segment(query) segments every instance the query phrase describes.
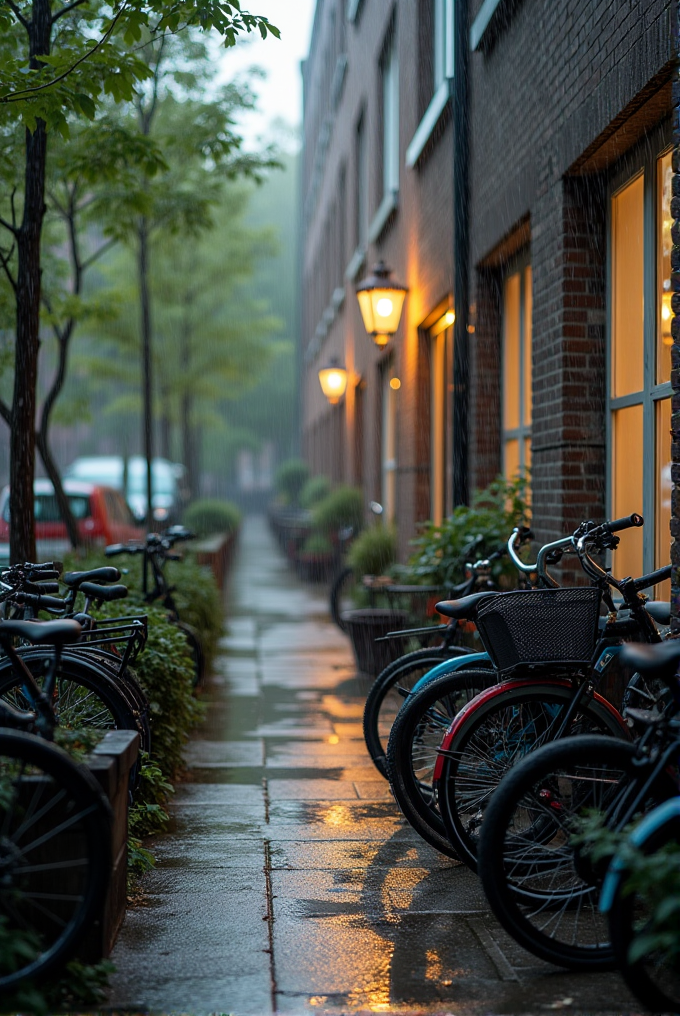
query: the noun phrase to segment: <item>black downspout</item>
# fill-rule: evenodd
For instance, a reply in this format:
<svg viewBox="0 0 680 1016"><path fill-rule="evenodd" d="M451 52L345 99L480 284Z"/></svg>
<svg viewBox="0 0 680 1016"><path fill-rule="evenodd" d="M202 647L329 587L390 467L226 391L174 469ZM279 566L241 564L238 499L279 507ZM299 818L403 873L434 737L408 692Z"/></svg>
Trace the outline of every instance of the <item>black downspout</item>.
<svg viewBox="0 0 680 1016"><path fill-rule="evenodd" d="M455 316L453 331L454 346L453 360L453 506L467 504L469 499L468 481L469 369L469 352L468 317L469 295L468 252L469 236L468 177L469 149L468 78L469 31L468 24L468 0L457 0L454 4L454 72L452 99L453 141L453 241L454 267L453 287Z"/></svg>

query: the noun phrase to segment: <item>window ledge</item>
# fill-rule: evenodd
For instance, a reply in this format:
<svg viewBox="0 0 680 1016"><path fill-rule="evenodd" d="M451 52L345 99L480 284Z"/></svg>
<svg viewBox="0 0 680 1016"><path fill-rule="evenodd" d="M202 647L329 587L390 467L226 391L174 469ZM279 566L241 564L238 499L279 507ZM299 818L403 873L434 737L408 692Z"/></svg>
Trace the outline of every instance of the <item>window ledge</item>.
<svg viewBox="0 0 680 1016"><path fill-rule="evenodd" d="M339 104L341 99L347 73L348 59L346 54L342 54L338 57L334 73L331 88L331 100L333 109L336 110Z"/></svg>
<svg viewBox="0 0 680 1016"><path fill-rule="evenodd" d="M360 10L362 4L362 0L348 0L346 10L346 17L348 22L353 23L357 20Z"/></svg>
<svg viewBox="0 0 680 1016"><path fill-rule="evenodd" d="M391 190L385 194L379 207L369 227L368 240L372 243L376 242L383 232L389 220L398 207L398 190Z"/></svg>
<svg viewBox="0 0 680 1016"><path fill-rule="evenodd" d="M345 278L349 281L355 281L366 261L366 249L360 245L355 251L345 271Z"/></svg>
<svg viewBox="0 0 680 1016"><path fill-rule="evenodd" d="M407 167L411 168L415 166L420 158L448 103L450 92L449 82L446 78L438 87L407 149L405 161Z"/></svg>
<svg viewBox="0 0 680 1016"><path fill-rule="evenodd" d="M504 2L504 0L484 0L478 14L472 24L470 30L470 50L475 51L480 48L489 27L497 10Z"/></svg>

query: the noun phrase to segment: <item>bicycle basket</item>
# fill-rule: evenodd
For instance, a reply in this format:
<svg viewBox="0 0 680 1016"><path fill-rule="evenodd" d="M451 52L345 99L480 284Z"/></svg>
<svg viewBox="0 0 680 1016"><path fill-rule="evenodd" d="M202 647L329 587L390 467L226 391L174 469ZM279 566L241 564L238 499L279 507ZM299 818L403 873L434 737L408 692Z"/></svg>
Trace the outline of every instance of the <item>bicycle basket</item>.
<svg viewBox="0 0 680 1016"><path fill-rule="evenodd" d="M484 645L496 669L502 673L513 669L520 665L556 663L582 666L590 663L598 630L600 591L595 588L574 588L538 590L520 590L499 594L481 605L477 614L477 627Z"/></svg>

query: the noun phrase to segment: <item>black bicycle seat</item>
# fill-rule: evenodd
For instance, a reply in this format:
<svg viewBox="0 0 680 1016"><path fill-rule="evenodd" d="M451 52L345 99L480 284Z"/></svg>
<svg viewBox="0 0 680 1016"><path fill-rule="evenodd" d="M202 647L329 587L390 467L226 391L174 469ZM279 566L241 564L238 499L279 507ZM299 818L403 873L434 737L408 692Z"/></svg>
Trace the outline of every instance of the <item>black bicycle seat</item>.
<svg viewBox="0 0 680 1016"><path fill-rule="evenodd" d="M18 637L34 644L61 646L77 642L81 634L81 625L76 621L68 619L46 622L9 620L0 621L0 640L4 637Z"/></svg>
<svg viewBox="0 0 680 1016"><path fill-rule="evenodd" d="M79 588L82 593L91 598L107 602L128 597L128 588L124 585L101 586L93 582L83 582Z"/></svg>
<svg viewBox="0 0 680 1016"><path fill-rule="evenodd" d="M662 625L666 626L670 625L670 601L647 601L645 604L645 609L656 622Z"/></svg>
<svg viewBox="0 0 680 1016"><path fill-rule="evenodd" d="M680 665L680 639L675 639L660 643L653 644L635 643L629 643L623 646L620 658L622 663L642 674L650 674L654 676L668 684L672 683Z"/></svg>
<svg viewBox="0 0 680 1016"><path fill-rule="evenodd" d="M441 601L437 603L435 607L436 611L444 616L456 619L474 620L478 608L483 600L487 600L490 596L499 595L496 593L487 591L469 595L459 599Z"/></svg>
<svg viewBox="0 0 680 1016"><path fill-rule="evenodd" d="M105 566L85 571L74 571L63 574L63 582L68 586L73 588L78 586L83 582L88 581L103 582L107 583L118 582L121 577L120 571L113 566Z"/></svg>

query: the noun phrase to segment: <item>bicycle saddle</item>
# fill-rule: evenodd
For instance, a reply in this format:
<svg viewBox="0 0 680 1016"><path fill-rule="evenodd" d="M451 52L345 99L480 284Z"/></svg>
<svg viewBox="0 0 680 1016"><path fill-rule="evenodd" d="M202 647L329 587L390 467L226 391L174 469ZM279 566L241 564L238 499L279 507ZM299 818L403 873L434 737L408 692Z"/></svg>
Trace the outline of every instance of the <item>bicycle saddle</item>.
<svg viewBox="0 0 680 1016"><path fill-rule="evenodd" d="M105 566L85 571L76 571L65 573L62 578L64 583L71 588L79 586L82 582L87 581L103 582L107 583L116 582L121 578L121 574L119 570L112 566Z"/></svg>
<svg viewBox="0 0 680 1016"><path fill-rule="evenodd" d="M83 582L79 587L80 591L88 597L107 602L128 597L128 588L124 585L101 586L93 582Z"/></svg>
<svg viewBox="0 0 680 1016"><path fill-rule="evenodd" d="M620 658L625 665L643 674L650 674L671 685L680 665L680 639L675 639L665 642L656 644L630 643L624 645Z"/></svg>
<svg viewBox="0 0 680 1016"><path fill-rule="evenodd" d="M61 646L77 642L81 634L81 625L73 620L66 619L54 621L45 622L10 620L0 620L0 639L6 636L11 637L18 637L34 644Z"/></svg>
<svg viewBox="0 0 680 1016"><path fill-rule="evenodd" d="M492 596L499 595L495 592L490 592L486 591L469 595L460 599L446 600L438 602L435 607L436 611L444 616L456 619L474 620L478 608L483 600L485 600Z"/></svg>
<svg viewBox="0 0 680 1016"><path fill-rule="evenodd" d="M670 623L670 601L647 601L644 606L647 611L654 620L661 625L668 626Z"/></svg>

